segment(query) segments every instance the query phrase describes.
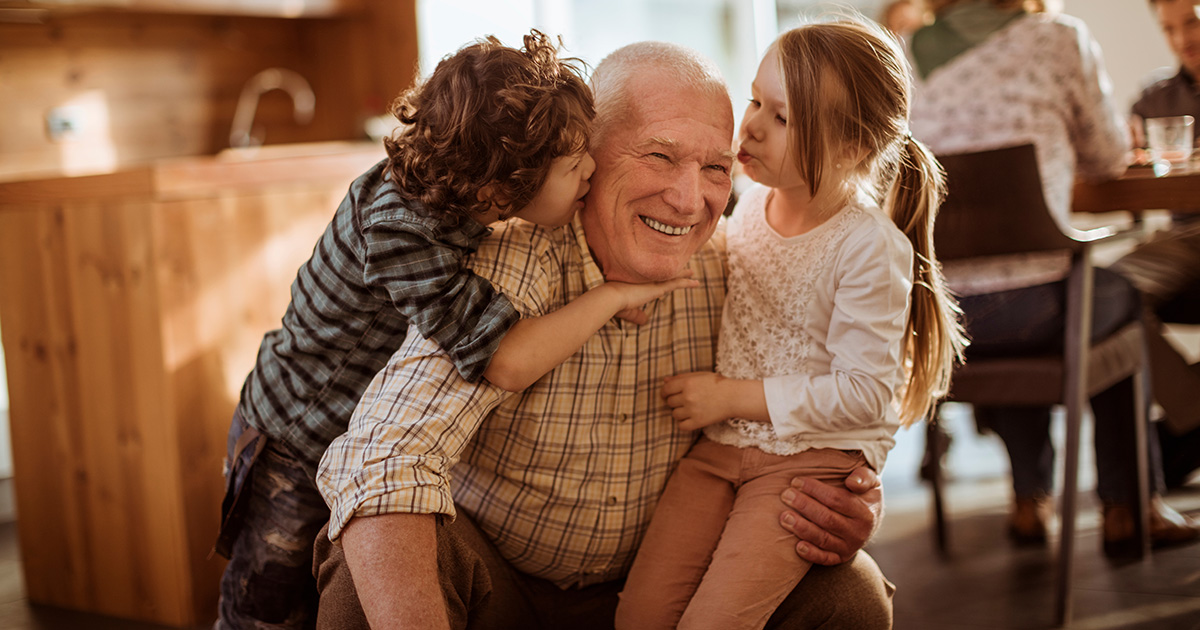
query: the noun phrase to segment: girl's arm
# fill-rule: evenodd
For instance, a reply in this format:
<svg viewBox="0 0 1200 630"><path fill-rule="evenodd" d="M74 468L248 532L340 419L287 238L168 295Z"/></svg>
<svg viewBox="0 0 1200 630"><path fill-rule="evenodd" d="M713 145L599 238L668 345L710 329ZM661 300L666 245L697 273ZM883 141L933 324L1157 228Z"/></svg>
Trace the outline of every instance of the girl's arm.
<svg viewBox="0 0 1200 630"><path fill-rule="evenodd" d="M689 372L665 378L662 395L672 410L672 416L683 430L696 430L733 417L762 422L770 421L762 380L748 380L730 379L712 372Z"/></svg>
<svg viewBox="0 0 1200 630"><path fill-rule="evenodd" d="M560 309L542 316L519 320L505 335L483 375L493 384L513 393L525 389L579 350L587 340L616 315L639 325L645 322L645 315L639 307L671 291L699 286L698 282L684 276L663 282L635 284L631 283L609 282L588 291Z"/></svg>

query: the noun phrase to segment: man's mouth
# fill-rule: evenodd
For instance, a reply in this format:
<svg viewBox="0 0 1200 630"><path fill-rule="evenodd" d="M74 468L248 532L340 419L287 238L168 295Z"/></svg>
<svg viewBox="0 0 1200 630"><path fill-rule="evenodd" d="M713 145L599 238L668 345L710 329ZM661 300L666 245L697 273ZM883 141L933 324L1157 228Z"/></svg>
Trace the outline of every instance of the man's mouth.
<svg viewBox="0 0 1200 630"><path fill-rule="evenodd" d="M665 224L648 217L639 215L639 218L649 227L661 233L674 236L685 235L689 233L694 226L690 226L676 227Z"/></svg>

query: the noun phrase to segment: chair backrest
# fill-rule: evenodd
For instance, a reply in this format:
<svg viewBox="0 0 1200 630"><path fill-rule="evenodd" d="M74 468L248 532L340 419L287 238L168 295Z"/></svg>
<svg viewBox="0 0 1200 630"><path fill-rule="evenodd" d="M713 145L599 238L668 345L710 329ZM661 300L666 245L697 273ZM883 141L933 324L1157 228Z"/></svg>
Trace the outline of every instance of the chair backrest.
<svg viewBox="0 0 1200 630"><path fill-rule="evenodd" d="M1055 222L1046 204L1033 144L974 153L936 156L945 170L948 191L935 224L935 242L938 257L943 260L1054 250L1079 250L1083 244L1065 234Z"/></svg>

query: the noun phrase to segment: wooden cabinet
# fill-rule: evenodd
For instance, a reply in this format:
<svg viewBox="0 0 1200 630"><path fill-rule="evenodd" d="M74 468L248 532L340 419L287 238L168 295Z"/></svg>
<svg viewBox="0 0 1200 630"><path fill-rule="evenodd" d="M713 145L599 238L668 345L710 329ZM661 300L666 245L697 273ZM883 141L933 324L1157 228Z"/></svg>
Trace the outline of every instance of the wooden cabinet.
<svg viewBox="0 0 1200 630"><path fill-rule="evenodd" d="M364 10L365 3L373 0L0 0L0 8L10 8L93 11L98 10L117 10L163 13L232 15L241 15L267 17L326 17L352 14Z"/></svg>
<svg viewBox="0 0 1200 630"><path fill-rule="evenodd" d="M226 429L243 380L251 368L263 332L278 326L297 267L306 259L352 180L383 156L381 147L359 144L327 144L312 148L272 149L250 160L180 159L106 175L0 184L0 318L8 373L19 535L28 596L34 602L178 626L214 619L221 559L208 558L218 523Z"/></svg>

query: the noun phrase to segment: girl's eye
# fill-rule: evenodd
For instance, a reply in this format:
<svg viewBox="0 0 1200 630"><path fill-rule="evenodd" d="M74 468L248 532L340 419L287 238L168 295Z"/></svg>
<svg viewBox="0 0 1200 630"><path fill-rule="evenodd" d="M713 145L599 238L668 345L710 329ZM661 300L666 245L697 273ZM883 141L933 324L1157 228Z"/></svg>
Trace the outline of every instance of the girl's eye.
<svg viewBox="0 0 1200 630"><path fill-rule="evenodd" d="M749 101L750 105L757 108L761 106L761 104L758 100L751 98Z"/></svg>
<svg viewBox="0 0 1200 630"><path fill-rule="evenodd" d="M779 123L785 126L787 125L787 119L780 115L776 115L775 118Z"/></svg>

